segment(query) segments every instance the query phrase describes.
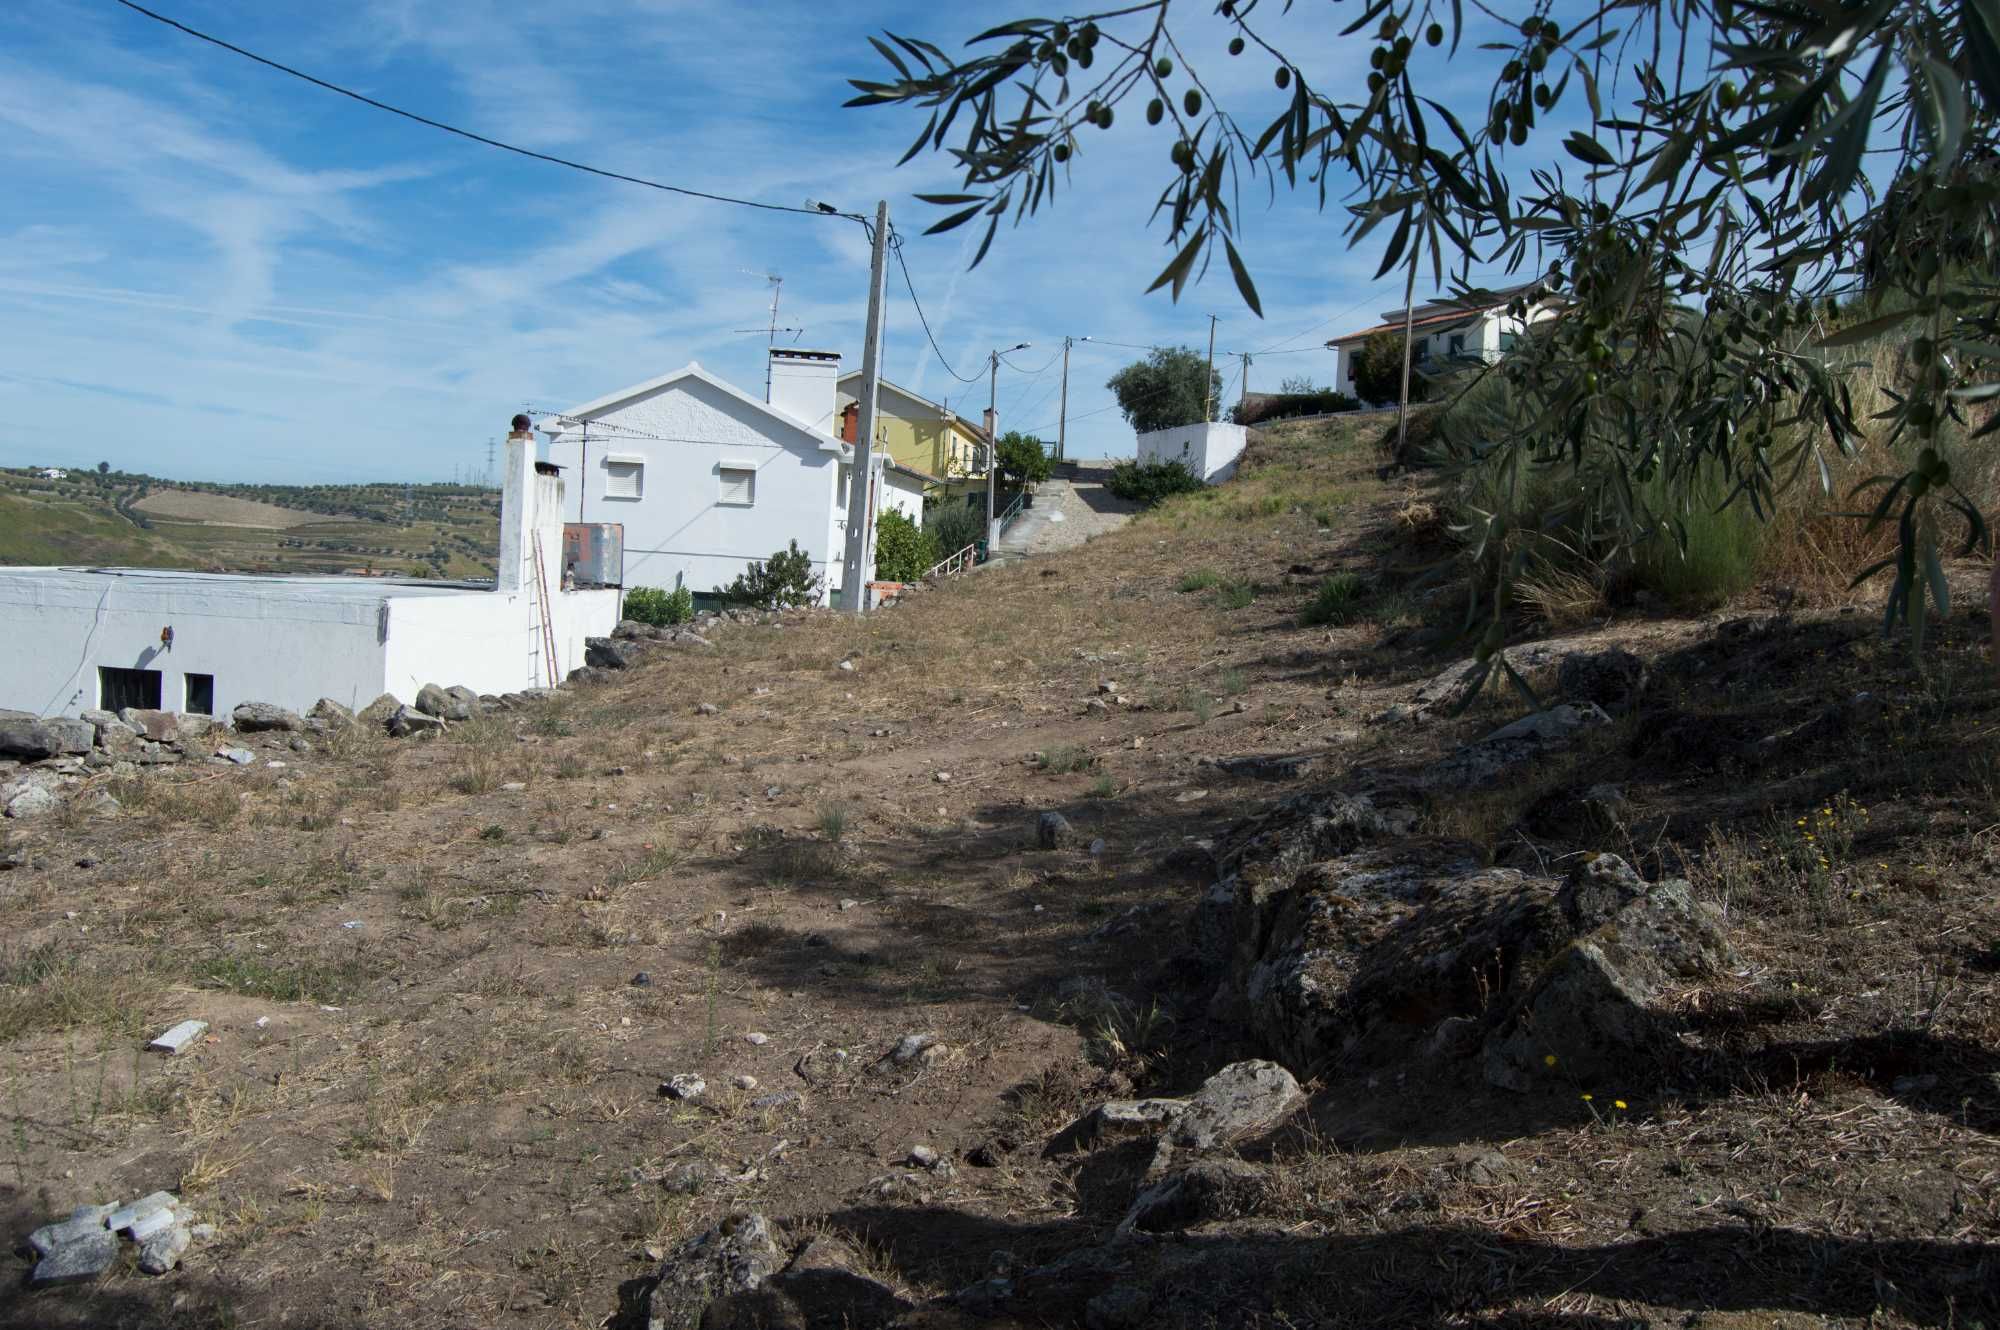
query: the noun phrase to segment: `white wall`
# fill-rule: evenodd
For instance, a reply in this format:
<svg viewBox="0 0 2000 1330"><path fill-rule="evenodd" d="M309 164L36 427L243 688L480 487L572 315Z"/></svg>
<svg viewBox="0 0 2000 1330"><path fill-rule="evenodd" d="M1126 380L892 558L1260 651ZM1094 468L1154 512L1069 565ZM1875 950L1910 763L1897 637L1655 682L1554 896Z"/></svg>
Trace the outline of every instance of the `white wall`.
<svg viewBox="0 0 2000 1330"><path fill-rule="evenodd" d="M51 569L9 569L0 576L0 707L71 716L99 705L98 666L159 670L163 708L185 710L187 673L212 674L214 714L224 716L241 701L263 701L300 709L325 696L349 705L366 705L383 691L383 647L379 639L381 597L316 599L308 587L275 580L260 589L250 579L163 575L132 577ZM172 650L160 648L164 627L175 629Z"/></svg>
<svg viewBox="0 0 2000 1330"><path fill-rule="evenodd" d="M573 429L550 443L550 460L565 468L569 519L623 524L625 586L674 587L679 576L692 591L710 592L744 572L749 561L765 559L795 538L830 585L838 585L841 551L835 541L831 513L837 476L837 440L776 420L767 412L697 378L686 377L597 417L609 427L600 437L594 426L584 458L581 431ZM606 456L639 457L644 465L643 495L636 500L606 497ZM755 503L751 507L723 506L720 500L720 470L724 462L745 464L756 471Z"/></svg>
<svg viewBox="0 0 2000 1330"><path fill-rule="evenodd" d="M609 635L617 620L620 592L608 589L563 593L551 588L550 605L557 664L553 673L542 668L541 630L531 590L518 594L471 592L456 596L395 598L390 602L384 673L389 691L408 703L424 684L463 685L480 694L499 694L559 682L584 661L584 637Z"/></svg>
<svg viewBox="0 0 2000 1330"><path fill-rule="evenodd" d="M1207 483L1219 483L1233 476L1245 445L1247 432L1244 426L1222 423L1197 424L1137 435L1136 457L1139 462L1179 462Z"/></svg>
<svg viewBox="0 0 2000 1330"><path fill-rule="evenodd" d="M817 434L838 436L840 430L837 400L837 383L840 376L840 359L836 353L787 348L773 348L768 352L770 384L767 402L797 419Z"/></svg>

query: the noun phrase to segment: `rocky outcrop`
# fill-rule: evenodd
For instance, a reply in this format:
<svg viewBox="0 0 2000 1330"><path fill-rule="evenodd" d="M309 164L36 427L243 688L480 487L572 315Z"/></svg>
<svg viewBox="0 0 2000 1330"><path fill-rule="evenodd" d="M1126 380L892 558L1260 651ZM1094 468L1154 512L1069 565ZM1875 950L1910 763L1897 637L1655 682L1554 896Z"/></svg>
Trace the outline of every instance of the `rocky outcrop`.
<svg viewBox="0 0 2000 1330"><path fill-rule="evenodd" d="M302 731L305 727L302 718L288 710L272 704L259 702L243 702L233 709L231 716L232 724L239 732Z"/></svg>
<svg viewBox="0 0 2000 1330"><path fill-rule="evenodd" d="M794 1327L798 1330L876 1330L911 1310L911 1304L890 1287L858 1270L853 1254L834 1238L816 1236L788 1259L769 1221L760 1213L732 1216L672 1251L662 1263L645 1301L647 1330L768 1330L775 1327Z"/></svg>
<svg viewBox="0 0 2000 1330"><path fill-rule="evenodd" d="M1298 810L1288 826L1257 838L1234 874L1208 889L1196 909L1195 936L1219 978L1210 1013L1251 1029L1273 1057L1300 1076L1364 1069L1411 1056L1478 1058L1492 1084L1527 1089L1554 1065L1567 1077L1598 1077L1646 1067L1670 1048L1674 1019L1667 998L1677 987L1715 977L1735 963L1715 917L1680 880L1648 884L1617 856L1598 855L1578 865L1565 882L1481 863L1462 847L1392 834L1404 819L1383 817L1381 803L1344 795ZM1537 742L1541 729L1524 725L1492 736L1502 743Z"/></svg>

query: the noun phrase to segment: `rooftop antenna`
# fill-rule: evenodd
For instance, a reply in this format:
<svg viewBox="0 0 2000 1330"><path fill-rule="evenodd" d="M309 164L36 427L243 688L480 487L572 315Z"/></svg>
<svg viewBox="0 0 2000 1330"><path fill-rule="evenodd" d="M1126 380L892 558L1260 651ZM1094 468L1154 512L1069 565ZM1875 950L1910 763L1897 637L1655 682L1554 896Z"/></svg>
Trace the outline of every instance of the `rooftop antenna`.
<svg viewBox="0 0 2000 1330"><path fill-rule="evenodd" d="M771 297L767 335L766 382L766 401L770 401L771 381L770 352L775 346L775 337L779 329L777 321L783 279L782 275L768 272L759 274L751 270L742 269L747 275L760 276L771 286ZM781 330L795 334L802 333L803 329L789 327ZM754 328L739 331L754 331Z"/></svg>

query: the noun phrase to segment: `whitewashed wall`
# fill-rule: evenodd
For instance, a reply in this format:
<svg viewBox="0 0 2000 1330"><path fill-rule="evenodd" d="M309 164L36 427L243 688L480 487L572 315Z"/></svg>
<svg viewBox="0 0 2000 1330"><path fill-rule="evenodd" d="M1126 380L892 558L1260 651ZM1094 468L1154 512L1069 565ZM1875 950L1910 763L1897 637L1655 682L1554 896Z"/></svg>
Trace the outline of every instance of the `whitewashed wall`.
<svg viewBox="0 0 2000 1330"><path fill-rule="evenodd" d="M384 667L386 690L409 702L424 684L463 685L481 694L510 692L558 681L584 662L584 637L608 635L617 622L619 591L593 590L564 593L551 589L550 606L557 667L551 676L541 666L540 628L532 593L469 593L457 596L396 598L390 601Z"/></svg>
<svg viewBox="0 0 2000 1330"><path fill-rule="evenodd" d="M682 378L651 395L604 413L603 422L633 431L621 439L616 428L592 433L584 456L581 430L571 430L550 443L549 459L566 470L568 519L623 524L626 586L674 587L678 575L691 590L707 593L735 579L751 560L763 560L795 539L830 586L839 585L841 553L834 513L838 454L807 429L778 422L756 407L696 378ZM607 457L639 458L644 464L644 492L638 500L607 496ZM725 463L747 465L756 471L755 504L747 508L720 504L720 470Z"/></svg>
<svg viewBox="0 0 2000 1330"><path fill-rule="evenodd" d="M314 597L304 584L275 581L261 587L246 578L123 577L53 569L8 569L0 578L0 707L69 716L99 705L98 666L160 671L163 708L184 710L187 673L213 675L215 715L223 715L243 701L265 701L301 708L324 696L363 706L383 690L383 648L379 638L381 597ZM160 649L161 630L171 625L176 636L171 650Z"/></svg>
<svg viewBox="0 0 2000 1330"><path fill-rule="evenodd" d="M1197 424L1137 435L1136 455L1139 462L1178 462L1208 483L1218 483L1233 476L1245 445L1247 432L1244 426L1222 423Z"/></svg>

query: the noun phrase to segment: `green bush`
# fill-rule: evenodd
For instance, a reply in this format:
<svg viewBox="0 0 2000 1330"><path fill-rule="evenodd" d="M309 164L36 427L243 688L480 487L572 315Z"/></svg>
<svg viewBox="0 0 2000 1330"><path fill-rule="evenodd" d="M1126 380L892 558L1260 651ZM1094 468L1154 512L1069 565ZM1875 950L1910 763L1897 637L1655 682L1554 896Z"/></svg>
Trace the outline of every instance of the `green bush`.
<svg viewBox="0 0 2000 1330"><path fill-rule="evenodd" d="M1039 438L1010 431L1000 437L996 446L997 458L1002 475L1016 484L1040 482L1048 479L1051 465L1046 446Z"/></svg>
<svg viewBox="0 0 2000 1330"><path fill-rule="evenodd" d="M1115 464L1106 486L1115 496L1152 506L1175 494L1197 492L1206 488L1205 483L1179 461L1141 463L1134 460Z"/></svg>
<svg viewBox="0 0 2000 1330"><path fill-rule="evenodd" d="M1256 594L1254 586L1247 582L1224 583L1218 592L1217 601L1218 607L1224 610L1234 610L1246 608L1253 603Z"/></svg>
<svg viewBox="0 0 2000 1330"><path fill-rule="evenodd" d="M1301 624L1306 626L1339 625L1349 622L1355 615L1362 589L1361 579L1352 572L1340 572L1322 580L1313 597L1301 611L1299 617Z"/></svg>
<svg viewBox="0 0 2000 1330"><path fill-rule="evenodd" d="M792 539L787 549L775 552L768 561L752 561L747 571L726 587L717 587L718 594L731 603L765 609L798 607L818 603L824 580L812 571L812 559Z"/></svg>
<svg viewBox="0 0 2000 1330"><path fill-rule="evenodd" d="M1205 590L1218 585L1223 581L1221 574L1213 569L1203 568L1184 575L1178 583L1178 590L1184 593Z"/></svg>
<svg viewBox="0 0 2000 1330"><path fill-rule="evenodd" d="M669 626L685 623L692 619L694 611L693 593L683 586L670 591L654 587L639 586L629 589L624 596L622 618L656 626Z"/></svg>
<svg viewBox="0 0 2000 1330"><path fill-rule="evenodd" d="M958 501L937 504L926 516L925 530L934 540L941 559L957 553L985 538L985 522L982 510L976 510Z"/></svg>
<svg viewBox="0 0 2000 1330"><path fill-rule="evenodd" d="M892 510L884 512L878 517L876 537L876 576L879 580L895 582L914 582L942 558L934 536L921 528L902 512Z"/></svg>
<svg viewBox="0 0 2000 1330"><path fill-rule="evenodd" d="M1236 423L1247 425L1277 421L1301 416L1325 414L1358 410L1364 405L1356 398L1338 389L1317 389L1268 395L1259 400L1231 408L1230 417Z"/></svg>

